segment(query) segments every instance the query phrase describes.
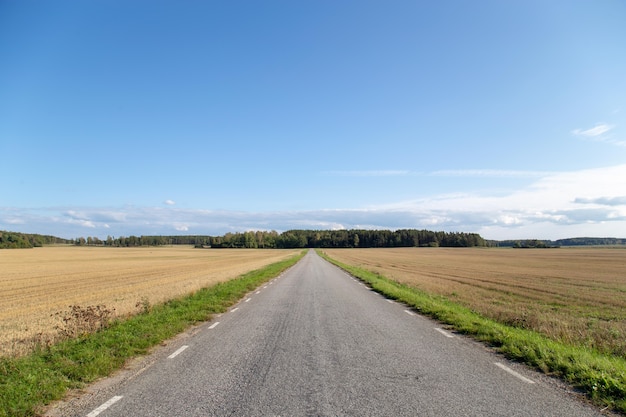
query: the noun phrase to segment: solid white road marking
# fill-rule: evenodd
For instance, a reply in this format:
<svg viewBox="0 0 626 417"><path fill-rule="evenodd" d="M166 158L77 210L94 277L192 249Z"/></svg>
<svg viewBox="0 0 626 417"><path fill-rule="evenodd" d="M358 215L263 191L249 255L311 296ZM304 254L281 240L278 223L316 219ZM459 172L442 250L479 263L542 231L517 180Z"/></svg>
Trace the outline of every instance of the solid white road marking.
<svg viewBox="0 0 626 417"><path fill-rule="evenodd" d="M181 353L186 349L189 347L186 345L185 345L181 347L169 356L168 355L168 359L172 359L179 355Z"/></svg>
<svg viewBox="0 0 626 417"><path fill-rule="evenodd" d="M234 312L238 310L240 308L238 307L234 308L230 311L233 312Z"/></svg>
<svg viewBox="0 0 626 417"><path fill-rule="evenodd" d="M451 338L455 337L451 334L440 328L435 328L436 332L437 331L446 337Z"/></svg>
<svg viewBox="0 0 626 417"><path fill-rule="evenodd" d="M412 316L415 316L415 313L411 312L413 311L408 310L404 310L404 312Z"/></svg>
<svg viewBox="0 0 626 417"><path fill-rule="evenodd" d="M95 417L115 403L123 398L123 396L114 396L106 402L97 408L87 415L87 417Z"/></svg>
<svg viewBox="0 0 626 417"><path fill-rule="evenodd" d="M213 323L210 327L209 325L209 329L214 329L218 324L219 326L220 322L217 322Z"/></svg>
<svg viewBox="0 0 626 417"><path fill-rule="evenodd" d="M495 365L512 375L527 383L532 384L536 383L535 382L523 376L510 368L506 366L501 363L495 363Z"/></svg>

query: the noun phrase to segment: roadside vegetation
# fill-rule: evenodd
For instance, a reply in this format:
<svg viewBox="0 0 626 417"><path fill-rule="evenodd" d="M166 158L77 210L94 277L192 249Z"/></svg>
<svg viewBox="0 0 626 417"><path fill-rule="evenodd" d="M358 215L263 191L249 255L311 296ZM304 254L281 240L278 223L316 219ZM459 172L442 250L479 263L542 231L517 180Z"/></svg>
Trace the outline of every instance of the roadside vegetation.
<svg viewBox="0 0 626 417"><path fill-rule="evenodd" d="M67 336L66 340L55 344L39 346L34 353L20 357L0 357L0 417L15 417L36 416L43 406L63 397L69 389L79 388L120 368L131 358L145 354L153 347L183 331L193 325L210 319L213 314L224 312L250 291L286 270L302 258L304 252L290 258L242 275L237 278L198 290L190 295L154 305L144 300L140 304L142 312L125 320L110 320L110 309L102 305L85 307L75 306L61 315L64 323L58 330Z"/></svg>
<svg viewBox="0 0 626 417"><path fill-rule="evenodd" d="M598 405L626 414L626 359L623 355L606 353L580 344L573 344L555 340L537 331L512 323L507 324L479 313L461 304L453 297L435 294L420 289L415 286L385 277L382 273L351 264L340 262L334 258L346 255L354 250L344 251L344 255L332 250L330 256L324 251L318 251L321 256L368 284L374 290L390 298L406 304L422 314L432 317L460 333L466 334L480 341L485 342L507 357L527 364L549 375L561 378L585 394ZM623 340L624 334L617 336Z"/></svg>

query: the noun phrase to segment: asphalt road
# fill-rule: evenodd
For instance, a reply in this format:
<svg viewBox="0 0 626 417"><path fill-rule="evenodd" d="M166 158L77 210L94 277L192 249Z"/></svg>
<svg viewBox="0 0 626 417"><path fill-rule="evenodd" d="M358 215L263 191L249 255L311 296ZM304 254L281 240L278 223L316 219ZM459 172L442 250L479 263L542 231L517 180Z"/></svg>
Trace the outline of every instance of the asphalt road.
<svg viewBox="0 0 626 417"><path fill-rule="evenodd" d="M311 251L300 263L270 283L259 288L226 313L173 341L152 356L109 382L98 383L85 394L52 411L49 415L82 416L460 416L601 416L600 412L549 378L507 361L476 342L443 329L435 322L415 314L402 305L388 300L372 291Z"/></svg>

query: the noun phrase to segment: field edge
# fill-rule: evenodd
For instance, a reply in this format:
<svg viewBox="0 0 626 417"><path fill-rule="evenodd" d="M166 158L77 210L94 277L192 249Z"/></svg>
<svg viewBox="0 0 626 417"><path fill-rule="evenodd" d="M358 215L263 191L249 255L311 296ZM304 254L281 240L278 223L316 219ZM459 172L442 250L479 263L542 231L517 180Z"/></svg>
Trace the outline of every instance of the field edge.
<svg viewBox="0 0 626 417"><path fill-rule="evenodd" d="M279 275L300 261L307 251L303 251L296 256L241 275L236 278L197 291L187 296L177 298L152 306L143 313L115 322L110 326L95 333L40 349L27 356L14 358L0 357L0 417L28 417L38 415L45 406L64 397L68 390L83 387L100 378L108 376L123 367L128 360L149 353L151 348L172 338L194 325L211 319L212 315L224 312L248 293L263 283Z"/></svg>
<svg viewBox="0 0 626 417"><path fill-rule="evenodd" d="M366 283L375 291L387 297L404 303L422 314L435 319L457 331L489 345L508 358L528 365L548 375L558 377L582 392L593 402L599 406L619 412L626 415L626 359L602 354L582 348L559 343L533 331L512 327L484 317L442 296L436 296L406 285L398 283L378 273L343 263L330 258L324 251L317 250L318 254L326 260Z"/></svg>

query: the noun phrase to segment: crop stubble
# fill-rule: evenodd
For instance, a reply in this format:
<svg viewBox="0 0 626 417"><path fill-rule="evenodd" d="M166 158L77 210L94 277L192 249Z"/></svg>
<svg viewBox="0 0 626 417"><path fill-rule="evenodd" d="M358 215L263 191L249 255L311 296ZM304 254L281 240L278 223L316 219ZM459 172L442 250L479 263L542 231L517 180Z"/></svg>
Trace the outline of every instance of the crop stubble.
<svg viewBox="0 0 626 417"><path fill-rule="evenodd" d="M440 295L466 306L483 315L514 326L537 331L562 342L594 348L602 352L626 356L626 249L616 248L505 249L501 248L386 248L382 249L328 249L324 251L331 257L341 262L373 271L396 281L436 295Z"/></svg>
<svg viewBox="0 0 626 417"><path fill-rule="evenodd" d="M203 250L187 247L119 248L85 247L45 247L32 249L0 251L0 355L26 353L31 347L33 338L48 340L55 337L54 326L59 323L54 313L67 310L72 305L104 305L110 309L114 308L118 317L138 312L138 304L159 303L238 276L244 273L291 257L298 251L235 249Z"/></svg>

